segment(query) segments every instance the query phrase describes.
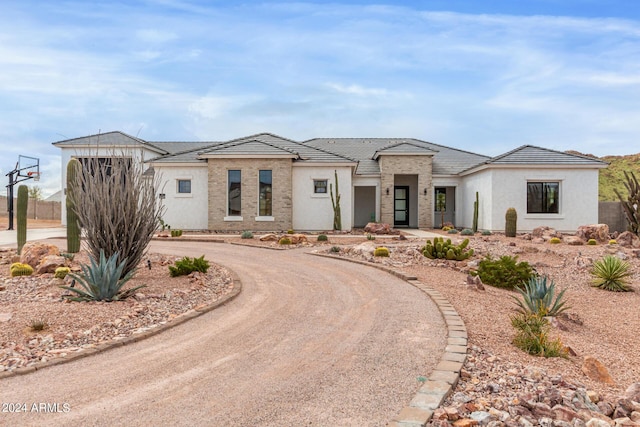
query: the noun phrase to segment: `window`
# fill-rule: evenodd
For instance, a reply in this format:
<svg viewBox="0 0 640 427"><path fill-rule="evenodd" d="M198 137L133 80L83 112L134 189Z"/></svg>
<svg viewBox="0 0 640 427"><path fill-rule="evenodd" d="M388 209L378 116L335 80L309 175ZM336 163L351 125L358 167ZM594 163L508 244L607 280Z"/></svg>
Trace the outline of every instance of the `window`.
<svg viewBox="0 0 640 427"><path fill-rule="evenodd" d="M228 216L241 216L241 170L228 170Z"/></svg>
<svg viewBox="0 0 640 427"><path fill-rule="evenodd" d="M191 192L191 180L189 179L178 179L177 182L177 192L181 194L190 194Z"/></svg>
<svg viewBox="0 0 640 427"><path fill-rule="evenodd" d="M317 194L326 194L327 192L327 180L314 180L314 193Z"/></svg>
<svg viewBox="0 0 640 427"><path fill-rule="evenodd" d="M272 170L259 170L259 209L258 216L272 216Z"/></svg>
<svg viewBox="0 0 640 427"><path fill-rule="evenodd" d="M445 212L447 211L446 202L446 188L442 187L438 187L436 188L435 189L435 210L438 212Z"/></svg>
<svg viewBox="0 0 640 427"><path fill-rule="evenodd" d="M555 214L559 213L559 182L527 182L527 213L532 213Z"/></svg>

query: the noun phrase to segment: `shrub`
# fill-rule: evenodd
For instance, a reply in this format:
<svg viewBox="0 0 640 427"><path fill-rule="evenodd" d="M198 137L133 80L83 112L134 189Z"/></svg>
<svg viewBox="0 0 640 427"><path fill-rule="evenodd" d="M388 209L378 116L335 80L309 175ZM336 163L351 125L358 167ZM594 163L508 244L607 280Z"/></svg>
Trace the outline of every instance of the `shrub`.
<svg viewBox="0 0 640 427"><path fill-rule="evenodd" d="M278 243L281 245L288 245L292 244L292 240L287 237L282 237L279 241Z"/></svg>
<svg viewBox="0 0 640 427"><path fill-rule="evenodd" d="M376 247L374 251L374 256L379 257L389 257L390 253L389 249L385 247Z"/></svg>
<svg viewBox="0 0 640 427"><path fill-rule="evenodd" d="M587 241L587 245L597 245L597 241L594 239L590 239Z"/></svg>
<svg viewBox="0 0 640 427"><path fill-rule="evenodd" d="M115 253L107 259L103 250L101 251L98 263L93 256L90 256L90 265L81 265L82 273L80 274L69 273L69 277L73 278L79 283L82 288L76 287L62 286L62 288L72 292L77 296L71 295L65 295L64 297L73 301L110 301L123 300L133 295L136 290L146 286L142 285L125 291L121 288L134 276L134 270L123 275L123 271L127 263L126 259L118 264L117 263L119 253Z"/></svg>
<svg viewBox="0 0 640 427"><path fill-rule="evenodd" d="M463 235L474 235L474 233L472 229L466 228L462 230L460 234Z"/></svg>
<svg viewBox="0 0 640 427"><path fill-rule="evenodd" d="M609 240L609 245L616 245L617 243L618 242L614 239L610 239L612 240Z"/></svg>
<svg viewBox="0 0 640 427"><path fill-rule="evenodd" d="M557 237L554 237L549 240L550 245L551 244L557 244L561 243L561 239Z"/></svg>
<svg viewBox="0 0 640 427"><path fill-rule="evenodd" d="M34 270L33 269L29 264L25 264L17 262L10 265L10 276L12 277L23 276L27 276L32 275Z"/></svg>
<svg viewBox="0 0 640 427"><path fill-rule="evenodd" d="M366 238L368 238L366 239L371 241L376 239L376 236L369 233L368 233L366 237Z"/></svg>
<svg viewBox="0 0 640 427"><path fill-rule="evenodd" d="M63 279L67 276L66 275L70 273L70 268L68 267L59 267L57 268L56 268L54 273L54 277L59 279Z"/></svg>
<svg viewBox="0 0 640 427"><path fill-rule="evenodd" d="M492 235L492 232L489 230L484 230L480 233L484 236L487 236Z"/></svg>
<svg viewBox="0 0 640 427"><path fill-rule="evenodd" d="M241 239L252 239L254 236L252 232L250 231L243 231L241 234Z"/></svg>
<svg viewBox="0 0 640 427"><path fill-rule="evenodd" d="M443 226L442 229L442 231L448 231L452 229L452 227L448 226Z"/></svg>
<svg viewBox="0 0 640 427"><path fill-rule="evenodd" d="M48 328L48 322L44 319L32 319L30 323L30 329L35 332L42 331Z"/></svg>
<svg viewBox="0 0 640 427"><path fill-rule="evenodd" d="M551 340L548 335L549 326L547 321L542 317L529 313L519 313L511 318L512 326L517 330L516 335L513 340L513 344L517 347L531 355L547 357L567 357L567 351L559 339Z"/></svg>
<svg viewBox="0 0 640 427"><path fill-rule="evenodd" d="M175 229L170 231L171 235L171 237L178 237L182 236L183 231L180 229Z"/></svg>
<svg viewBox="0 0 640 427"><path fill-rule="evenodd" d="M421 251L425 257L432 259L444 259L461 261L469 258L474 255L474 249L466 249L469 243L469 239L466 239L458 245L453 245L450 238L445 241L443 237L436 237L433 241L427 240L426 245L421 248Z"/></svg>
<svg viewBox="0 0 640 427"><path fill-rule="evenodd" d="M522 300L514 296L519 313L526 313L538 315L539 317L552 316L556 316L567 310L563 297L566 290L561 291L554 300L555 292L555 284L552 279L549 286L547 286L547 276L535 276L529 278L529 281L525 283L524 289L516 288L522 297Z"/></svg>
<svg viewBox="0 0 640 427"><path fill-rule="evenodd" d="M473 273L479 276L484 283L497 287L511 289L523 287L526 282L534 275L534 271L528 262L517 262L518 256L513 257L506 255L494 260L489 254L486 258L479 262L477 272Z"/></svg>
<svg viewBox="0 0 640 427"><path fill-rule="evenodd" d="M287 232L287 234L293 234L295 233L293 229L289 229Z"/></svg>
<svg viewBox="0 0 640 427"><path fill-rule="evenodd" d="M324 242L328 241L328 239L327 235L323 234L321 234L317 236L317 241L319 242L326 241Z"/></svg>
<svg viewBox="0 0 640 427"><path fill-rule="evenodd" d="M457 229L453 228L447 231L448 234L457 234L460 232Z"/></svg>
<svg viewBox="0 0 640 427"><path fill-rule="evenodd" d="M339 253L341 251L340 247L336 246L332 246L330 250L330 252L335 253Z"/></svg>
<svg viewBox="0 0 640 427"><path fill-rule="evenodd" d="M207 272L210 266L208 261L204 259L204 254L200 258L193 258L185 257L175 262L175 266L169 266L169 269L171 277L175 277L190 274L195 271L203 273Z"/></svg>
<svg viewBox="0 0 640 427"><path fill-rule="evenodd" d="M595 261L592 268L591 273L594 277L593 282L593 286L610 291L619 292L625 292L633 290L627 286L627 278L632 275L629 270L630 266L628 263L614 256L608 255L601 260Z"/></svg>

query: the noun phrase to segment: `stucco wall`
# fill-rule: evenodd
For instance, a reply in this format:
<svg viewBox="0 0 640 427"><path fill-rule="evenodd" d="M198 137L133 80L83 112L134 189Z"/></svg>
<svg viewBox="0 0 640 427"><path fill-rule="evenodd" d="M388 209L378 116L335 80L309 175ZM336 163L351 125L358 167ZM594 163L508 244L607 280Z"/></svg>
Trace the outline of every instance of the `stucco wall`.
<svg viewBox="0 0 640 427"><path fill-rule="evenodd" d="M416 226L420 228L429 228L433 226L433 208L432 169L432 156L380 155L379 160L381 172L381 222L394 225L394 194L393 190L395 183L395 175L417 175L417 193L417 211L418 221ZM427 194L425 195L423 190L427 188ZM386 189L389 189L389 194L386 194Z"/></svg>
<svg viewBox="0 0 640 427"><path fill-rule="evenodd" d="M208 226L209 230L225 230L276 231L287 230L292 227L292 162L291 158L279 159L219 159L209 158L208 163L208 183L209 205ZM241 170L241 217L228 217L228 170ZM272 170L272 217L259 217L259 170Z"/></svg>
<svg viewBox="0 0 640 427"><path fill-rule="evenodd" d="M313 181L327 179L329 184L333 184L335 192L335 185L334 170L338 173L342 227L345 231L352 228L352 202L353 198L351 176L352 167L294 166L293 171L293 229L298 230L320 231L333 229L333 210L329 193L325 194L314 194Z"/></svg>
<svg viewBox="0 0 640 427"><path fill-rule="evenodd" d="M560 231L573 232L581 225L598 223L598 169L538 169L534 168L524 169L504 169L486 170L465 178L465 194L472 198L475 190L479 191L481 208L480 227L496 231L504 231L505 213L510 206L516 208L518 214L517 231L522 232L531 231L538 226L548 226ZM559 214L527 214L527 181L560 181ZM465 222L471 225L472 212L465 216ZM493 194L489 197L485 196L489 191Z"/></svg>
<svg viewBox="0 0 640 427"><path fill-rule="evenodd" d="M195 230L206 230L208 225L208 192L207 185L208 169L206 164L173 166L164 164L160 165L156 164L154 168L156 173L160 178L160 185L159 194L165 194L163 203L166 208L163 219L166 224L170 225L172 229ZM191 193L178 193L177 183L178 179L191 180Z"/></svg>
<svg viewBox="0 0 640 427"><path fill-rule="evenodd" d="M476 192L478 192L479 205L478 214L478 230L494 230L492 221L493 221L492 211L494 191L493 190L493 174L492 170L487 170L465 177L462 181L458 192L457 217L455 223L456 227L471 228L473 224L473 204ZM499 228L504 228L504 220Z"/></svg>

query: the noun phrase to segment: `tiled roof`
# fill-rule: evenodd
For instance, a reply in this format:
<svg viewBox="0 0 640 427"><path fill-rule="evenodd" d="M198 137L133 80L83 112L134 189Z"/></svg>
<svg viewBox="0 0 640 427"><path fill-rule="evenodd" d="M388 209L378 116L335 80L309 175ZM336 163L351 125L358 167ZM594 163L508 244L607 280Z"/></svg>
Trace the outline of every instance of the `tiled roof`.
<svg viewBox="0 0 640 427"><path fill-rule="evenodd" d="M252 156L258 157L262 156L281 155L287 155L298 159L298 154L285 148L257 140L248 140L239 142L218 144L203 151L199 151L198 154L200 157L214 155L229 155Z"/></svg>
<svg viewBox="0 0 640 427"><path fill-rule="evenodd" d="M401 150L408 149L409 146L420 147L424 149L433 151L433 175L455 175L468 168L486 161L489 157L420 140L409 138L317 138L303 142L306 145L331 151L358 160L356 175L380 175L379 163L374 160L376 153L389 148Z"/></svg>
<svg viewBox="0 0 640 427"><path fill-rule="evenodd" d="M557 151L530 145L524 145L516 149L496 157L492 158L486 162L487 164L506 165L576 165L605 166L606 162L600 160L585 156Z"/></svg>
<svg viewBox="0 0 640 427"><path fill-rule="evenodd" d="M53 145L60 146L85 146L89 145L102 146L125 147L142 145L150 149L164 154L169 152L148 142L119 131L113 131L111 132L103 133L82 137L70 139L54 142Z"/></svg>

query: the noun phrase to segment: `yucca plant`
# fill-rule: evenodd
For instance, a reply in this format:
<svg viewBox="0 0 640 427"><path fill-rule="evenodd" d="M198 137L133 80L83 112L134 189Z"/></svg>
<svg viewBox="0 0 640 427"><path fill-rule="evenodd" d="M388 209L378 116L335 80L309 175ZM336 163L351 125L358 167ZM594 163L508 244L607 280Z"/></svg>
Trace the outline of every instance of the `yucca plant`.
<svg viewBox="0 0 640 427"><path fill-rule="evenodd" d="M76 287L62 286L62 288L74 293L64 297L73 301L112 301L123 300L133 295L137 290L147 285L143 285L123 291L122 288L133 276L136 271L132 270L120 278L127 263L126 259L117 265L118 251L107 259L103 251L101 251L98 263L93 256L90 256L90 265L81 265L82 274L69 273L68 276L77 281L83 289Z"/></svg>
<svg viewBox="0 0 640 427"><path fill-rule="evenodd" d="M628 263L615 256L607 255L601 260L595 261L592 268L591 273L594 277L593 282L593 286L610 291L619 292L626 292L633 290L627 286L627 278L632 275L629 270L630 266Z"/></svg>
<svg viewBox="0 0 640 427"><path fill-rule="evenodd" d="M529 278L529 281L525 283L524 289L516 288L522 298L513 297L518 307L517 311L523 314L529 313L537 315L541 317L552 316L556 316L569 309L565 305L563 298L566 289L561 291L554 300L555 292L555 284L552 279L547 287L547 276L534 276Z"/></svg>

